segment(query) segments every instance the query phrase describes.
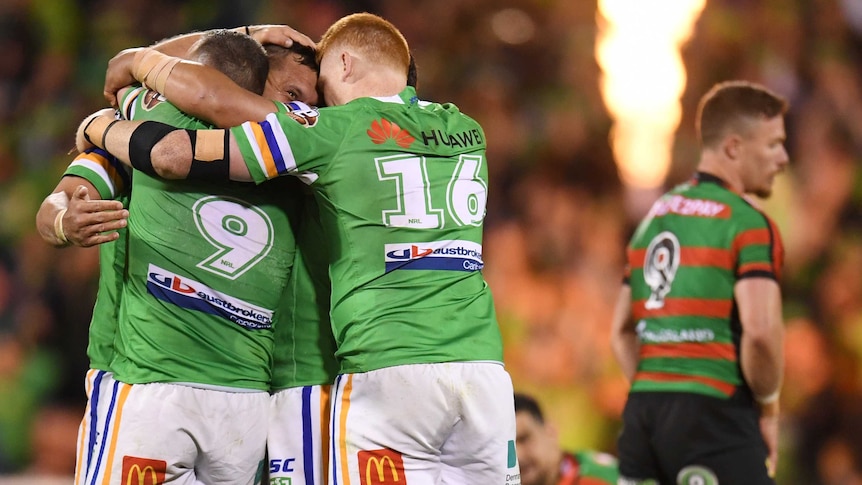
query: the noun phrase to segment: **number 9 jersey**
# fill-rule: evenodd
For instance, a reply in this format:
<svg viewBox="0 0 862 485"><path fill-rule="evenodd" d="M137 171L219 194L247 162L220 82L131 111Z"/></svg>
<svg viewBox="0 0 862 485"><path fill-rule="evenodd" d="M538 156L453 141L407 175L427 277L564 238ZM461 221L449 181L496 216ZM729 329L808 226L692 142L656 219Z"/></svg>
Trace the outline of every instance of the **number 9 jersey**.
<svg viewBox="0 0 862 485"><path fill-rule="evenodd" d="M118 380L127 383L170 382L219 388L267 391L270 385L274 326L278 316L276 311L294 262L295 244L291 223L295 207L290 198L301 186L297 181L285 180L258 186L249 183L213 184L198 182L164 181L135 170L132 179L132 198L129 208L128 274L124 290L117 353L114 368ZM150 119L190 128L209 128L200 122L182 113L156 93L139 87L124 97L124 113L131 119Z"/></svg>
<svg viewBox="0 0 862 485"><path fill-rule="evenodd" d="M291 102L291 112L270 114L263 123L250 122L231 129L250 172L257 182L289 174L297 176L315 191L330 252L330 274L333 285L331 315L342 373L363 372L398 365L479 360L501 362L502 346L490 291L482 275L482 231L488 192L484 134L479 124L452 105L419 101L413 88L408 87L395 97L356 99L345 105L316 109Z"/></svg>

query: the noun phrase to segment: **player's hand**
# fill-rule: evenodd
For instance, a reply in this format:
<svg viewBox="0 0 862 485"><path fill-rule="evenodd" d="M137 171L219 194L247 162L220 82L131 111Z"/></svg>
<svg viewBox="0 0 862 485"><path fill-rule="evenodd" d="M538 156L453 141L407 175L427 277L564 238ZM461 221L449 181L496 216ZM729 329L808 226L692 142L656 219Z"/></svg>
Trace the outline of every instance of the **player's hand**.
<svg viewBox="0 0 862 485"><path fill-rule="evenodd" d="M95 147L95 144L88 140L85 136L85 131L94 120L99 117L103 117L110 118L110 120L116 119L116 111L112 108L105 108L87 116L81 123L76 132L76 147L79 153L82 153L91 148Z"/></svg>
<svg viewBox="0 0 862 485"><path fill-rule="evenodd" d="M116 240L119 236L117 230L127 226L128 210L124 209L121 202L113 200L90 200L87 187L80 185L74 191L68 205L66 212L63 216L63 231L70 243L77 246L88 247Z"/></svg>
<svg viewBox="0 0 862 485"><path fill-rule="evenodd" d="M262 45L271 44L289 47L295 42L310 47L314 49L316 45L314 41L304 34L286 25L257 25L249 27L250 35Z"/></svg>
<svg viewBox="0 0 862 485"><path fill-rule="evenodd" d="M770 476L774 478L777 467L779 436L779 415L777 403L776 401L773 406L765 407L761 408L761 415L759 421L760 430L768 451L767 463L766 465Z"/></svg>
<svg viewBox="0 0 862 485"><path fill-rule="evenodd" d="M136 53L144 48L130 48L120 52L111 59L108 63L103 91L103 95L112 107L119 108L118 102L117 93L123 88L137 82L133 74L133 63Z"/></svg>

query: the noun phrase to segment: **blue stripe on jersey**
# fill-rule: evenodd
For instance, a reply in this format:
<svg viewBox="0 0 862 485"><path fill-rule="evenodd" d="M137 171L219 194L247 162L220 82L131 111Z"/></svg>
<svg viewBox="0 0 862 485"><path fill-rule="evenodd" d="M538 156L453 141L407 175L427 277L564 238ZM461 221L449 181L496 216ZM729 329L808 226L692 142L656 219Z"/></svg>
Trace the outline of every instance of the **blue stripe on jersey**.
<svg viewBox="0 0 862 485"><path fill-rule="evenodd" d="M102 379L106 372L99 369L96 374L90 399L90 427L87 445L87 457L84 468L84 478L90 469L93 451L96 441L97 428L98 424L97 418L98 412L98 407L100 399L100 387Z"/></svg>
<svg viewBox="0 0 862 485"><path fill-rule="evenodd" d="M265 136L268 147L273 158L274 163L278 173L283 174L287 172L287 168L278 143L273 132L272 124L267 120L260 123L261 128Z"/></svg>
<svg viewBox="0 0 862 485"><path fill-rule="evenodd" d="M314 453L315 451L312 430L311 399L312 386L304 386L302 390L302 426L303 448L303 462L306 485L314 485Z"/></svg>
<svg viewBox="0 0 862 485"><path fill-rule="evenodd" d="M111 401L105 421L102 437L102 441L99 452L98 458L95 464L91 485L96 485L98 473L105 450L105 448L109 441L109 426L115 407L118 393L119 381L114 380L114 383L111 395Z"/></svg>

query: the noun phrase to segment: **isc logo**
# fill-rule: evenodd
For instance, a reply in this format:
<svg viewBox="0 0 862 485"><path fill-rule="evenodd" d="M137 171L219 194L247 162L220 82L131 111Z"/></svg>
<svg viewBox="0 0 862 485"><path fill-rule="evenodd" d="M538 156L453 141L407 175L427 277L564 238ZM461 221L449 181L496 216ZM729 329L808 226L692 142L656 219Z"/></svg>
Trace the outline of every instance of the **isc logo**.
<svg viewBox="0 0 862 485"><path fill-rule="evenodd" d="M270 459L270 473L287 473L295 471L293 467L294 463L297 460L294 458L289 458L285 459Z"/></svg>

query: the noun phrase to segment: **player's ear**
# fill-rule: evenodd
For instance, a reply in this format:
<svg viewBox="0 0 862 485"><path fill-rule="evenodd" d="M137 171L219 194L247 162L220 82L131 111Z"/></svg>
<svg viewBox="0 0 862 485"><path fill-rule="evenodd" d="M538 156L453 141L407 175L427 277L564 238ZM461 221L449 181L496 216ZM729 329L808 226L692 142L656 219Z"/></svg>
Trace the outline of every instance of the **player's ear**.
<svg viewBox="0 0 862 485"><path fill-rule="evenodd" d="M722 142L722 149L725 157L729 159L734 160L739 158L742 147L742 140L739 135L731 134L726 136Z"/></svg>
<svg viewBox="0 0 862 485"><path fill-rule="evenodd" d="M341 63L342 71L342 81L346 81L355 75L355 71L357 67L356 64L357 59L351 55L348 51L342 51L339 59Z"/></svg>

